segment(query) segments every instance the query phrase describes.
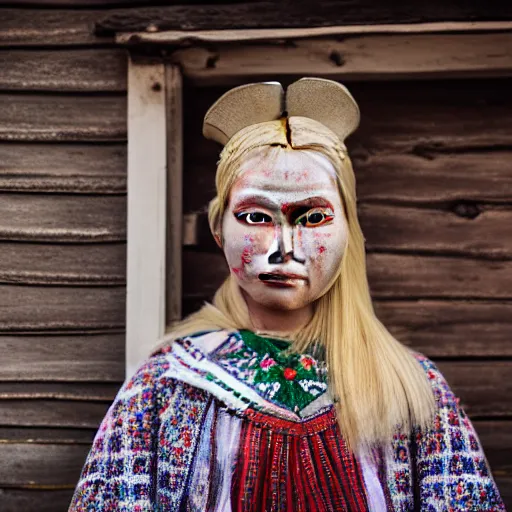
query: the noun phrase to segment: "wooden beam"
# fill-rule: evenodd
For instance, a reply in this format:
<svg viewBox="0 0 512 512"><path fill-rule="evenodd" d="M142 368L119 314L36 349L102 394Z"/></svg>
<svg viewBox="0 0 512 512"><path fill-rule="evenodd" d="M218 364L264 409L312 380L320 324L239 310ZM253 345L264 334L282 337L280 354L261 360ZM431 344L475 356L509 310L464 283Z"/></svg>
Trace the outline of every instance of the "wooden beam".
<svg viewBox="0 0 512 512"><path fill-rule="evenodd" d="M182 254L183 178L183 108L182 104L183 92L182 75L178 66L167 65L165 70L166 88L167 140L167 240L166 325L169 326L181 319L182 281Z"/></svg>
<svg viewBox="0 0 512 512"><path fill-rule="evenodd" d="M162 62L150 63L137 61L130 57L128 69L128 185L127 270L126 337L126 367L127 377L131 376L149 353L151 348L165 332L166 264L167 166L167 129L165 77L165 67Z"/></svg>
<svg viewBox="0 0 512 512"><path fill-rule="evenodd" d="M143 32L121 32L116 35L116 43L121 44L131 45L142 44L163 44L175 46L182 45L187 46L208 43L237 43L290 40L318 38L386 34L392 35L399 34L423 34L432 33L436 34L451 33L486 32L512 31L512 21L464 22L456 22L444 21L440 22L405 24L383 24L334 26L291 28L280 28L208 30L171 30L161 31L156 27Z"/></svg>
<svg viewBox="0 0 512 512"><path fill-rule="evenodd" d="M219 85L231 85L273 76L319 76L339 80L380 80L508 76L512 75L512 32L509 28L506 32L430 33L363 34L341 37L292 39L277 36L271 41L257 43L249 42L209 44L199 43L189 48L176 49L171 55L171 61L180 66L185 76L193 83L204 86Z"/></svg>

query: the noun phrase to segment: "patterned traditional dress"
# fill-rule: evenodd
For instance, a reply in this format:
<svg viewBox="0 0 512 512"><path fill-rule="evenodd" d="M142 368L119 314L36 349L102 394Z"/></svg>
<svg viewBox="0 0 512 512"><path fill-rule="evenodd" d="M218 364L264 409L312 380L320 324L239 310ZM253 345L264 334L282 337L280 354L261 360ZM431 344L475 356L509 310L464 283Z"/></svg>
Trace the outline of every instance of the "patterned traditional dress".
<svg viewBox="0 0 512 512"><path fill-rule="evenodd" d="M389 445L363 457L357 457L347 449L337 423L331 397L326 384L326 364L311 354L289 354L287 342L260 337L249 331L215 331L182 338L149 359L122 388L101 424L86 462L69 511L284 512L371 511L500 511L505 510L473 426L435 365L423 356L416 354L432 385L437 403L435 422L428 431L396 436Z"/></svg>

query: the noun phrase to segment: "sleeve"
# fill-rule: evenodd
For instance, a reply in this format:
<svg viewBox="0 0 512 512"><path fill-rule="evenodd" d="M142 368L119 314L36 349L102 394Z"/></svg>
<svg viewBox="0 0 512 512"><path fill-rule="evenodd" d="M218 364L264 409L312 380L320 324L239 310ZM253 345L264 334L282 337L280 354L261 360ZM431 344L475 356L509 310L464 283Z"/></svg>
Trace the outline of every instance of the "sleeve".
<svg viewBox="0 0 512 512"><path fill-rule="evenodd" d="M434 512L441 511L505 511L504 505L474 427L441 373L434 363L421 355L419 362L423 366L432 385L437 406L432 427L415 433L413 443L416 479L416 500L420 502L422 511Z"/></svg>
<svg viewBox="0 0 512 512"><path fill-rule="evenodd" d="M156 449L155 445L158 429L158 403L161 399L158 384L159 378L167 369L165 357L153 356L122 387L108 411L97 432L84 466L70 505L69 512L89 512L152 511L154 502Z"/></svg>

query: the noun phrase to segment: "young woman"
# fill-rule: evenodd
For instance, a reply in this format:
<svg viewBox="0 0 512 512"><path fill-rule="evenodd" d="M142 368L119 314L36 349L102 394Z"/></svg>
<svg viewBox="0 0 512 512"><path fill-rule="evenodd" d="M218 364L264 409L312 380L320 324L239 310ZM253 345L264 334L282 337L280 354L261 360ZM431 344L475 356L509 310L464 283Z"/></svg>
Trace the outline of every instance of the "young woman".
<svg viewBox="0 0 512 512"><path fill-rule="evenodd" d="M175 327L158 349L120 391L98 431L69 511L325 512L330 511L494 511L505 510L474 428L434 363L400 344L375 316L367 282L364 241L356 211L355 176L343 141L359 125L359 107L344 86L332 81L310 78L294 82L285 93L279 83L252 84L231 90L216 102L205 117L204 134L224 144L216 175L217 196L210 202L209 217L212 233L224 253L231 272L212 302Z"/></svg>

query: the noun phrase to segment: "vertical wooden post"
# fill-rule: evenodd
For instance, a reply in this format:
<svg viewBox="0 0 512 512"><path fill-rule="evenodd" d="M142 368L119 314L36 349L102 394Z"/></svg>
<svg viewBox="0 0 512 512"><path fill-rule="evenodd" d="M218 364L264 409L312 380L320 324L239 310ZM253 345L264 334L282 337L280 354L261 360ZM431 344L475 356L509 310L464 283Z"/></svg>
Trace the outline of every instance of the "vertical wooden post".
<svg viewBox="0 0 512 512"><path fill-rule="evenodd" d="M166 85L167 140L167 174L168 182L167 191L167 251L166 326L170 326L181 318L182 286L182 235L183 213L182 202L183 182L182 178L183 172L183 141L182 84L182 76L180 68L171 64L167 64L165 69Z"/></svg>
<svg viewBox="0 0 512 512"><path fill-rule="evenodd" d="M165 68L163 62L149 63L138 62L130 55L128 74L128 215L127 238L127 293L126 316L126 376L130 377L147 356L165 330L166 316L166 279L167 147L166 84Z"/></svg>

